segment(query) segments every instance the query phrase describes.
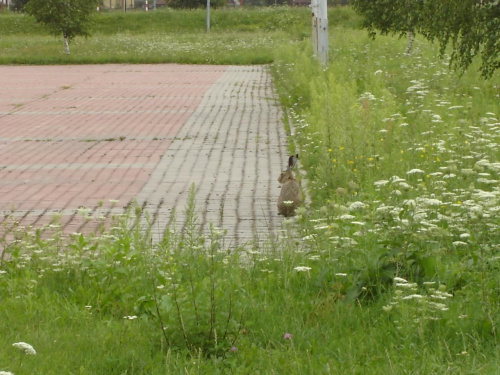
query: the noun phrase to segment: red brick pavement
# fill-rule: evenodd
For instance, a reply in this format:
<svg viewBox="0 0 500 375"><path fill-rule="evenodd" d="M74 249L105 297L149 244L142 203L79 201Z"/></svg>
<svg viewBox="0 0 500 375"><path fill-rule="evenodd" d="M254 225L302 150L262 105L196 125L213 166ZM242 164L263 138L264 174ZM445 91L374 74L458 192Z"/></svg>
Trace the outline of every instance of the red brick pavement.
<svg viewBox="0 0 500 375"><path fill-rule="evenodd" d="M50 222L52 213L62 213L62 223L66 231L92 231L99 219L88 220L78 213L78 207L86 207L96 216L109 213L128 204L147 182L152 171L180 129L199 104L204 94L225 71L228 67L165 65L98 65L84 66L0 67L1 84L0 89L0 212L1 236L7 234L16 220L21 226L40 225ZM109 200L119 200L117 204Z"/></svg>

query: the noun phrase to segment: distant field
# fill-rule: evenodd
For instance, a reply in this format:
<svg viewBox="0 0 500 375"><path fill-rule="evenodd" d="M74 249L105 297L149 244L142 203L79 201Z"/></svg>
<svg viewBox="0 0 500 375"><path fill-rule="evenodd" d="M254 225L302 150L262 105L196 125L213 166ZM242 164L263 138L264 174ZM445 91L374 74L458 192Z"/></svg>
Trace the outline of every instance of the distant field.
<svg viewBox="0 0 500 375"><path fill-rule="evenodd" d="M306 8L253 8L249 10L233 9L218 9L211 12L211 32L206 34L206 12L202 10L178 10L174 11L166 9L148 12L138 11L122 13L118 11L97 14L92 27L92 35L88 38L76 38L71 47L72 52L70 56L63 54L63 39L48 35L44 29L37 25L32 17L19 14L0 14L0 64L69 64L92 63L135 63L256 64L271 63L274 59L274 50L279 45L298 42L310 35L310 11ZM358 19L353 13L340 10L333 18L342 18L343 22L356 24Z"/></svg>

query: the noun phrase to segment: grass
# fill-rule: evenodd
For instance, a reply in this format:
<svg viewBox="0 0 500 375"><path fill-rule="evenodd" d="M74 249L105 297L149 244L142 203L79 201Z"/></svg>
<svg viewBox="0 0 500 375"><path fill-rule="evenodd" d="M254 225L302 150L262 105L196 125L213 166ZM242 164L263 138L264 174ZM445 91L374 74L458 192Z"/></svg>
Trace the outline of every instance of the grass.
<svg viewBox="0 0 500 375"><path fill-rule="evenodd" d="M305 17L307 10L216 11L220 29L200 37L195 30L202 16L195 11L157 13L184 23L181 35L146 35L137 19L154 15L103 14L102 29L89 39L76 40L74 51L87 50L69 62L84 62L98 43L107 43L93 62L139 61L139 47L142 62L159 62L171 55L181 62L208 59L207 44L233 40L236 46L223 59L244 63L265 53L242 49L240 42L263 38L279 95L294 133L290 140L300 151L312 200L310 207L301 208L277 242L257 248L222 248L222 235L215 227L207 240L197 235L196 210L191 201L186 232L179 233L167 228L163 242L152 246L147 228L137 228L134 212L118 218L110 232L100 237L74 234L64 239L57 223L35 230L18 229L15 241L9 243L0 267L0 296L1 300L0 371L40 374L192 374L196 373L389 374L497 374L499 366L498 331L500 312L499 184L500 76L484 81L474 68L461 77L448 70L446 61L437 60L437 47L417 38L412 56L404 56L406 41L390 37L368 38L348 9L330 9L330 63L325 70L311 57L310 43L302 38L308 23L265 31L265 17ZM2 54L6 39L15 45L36 37L42 53L33 63L57 63L59 44L50 36L16 33L1 41ZM120 15L131 27L114 33L104 26ZM37 355L25 355L11 344L22 341L34 345ZM7 20L23 20L22 16L8 15ZM120 50L127 50L122 60L116 60ZM171 52L161 52L173 43ZM151 41L144 48L139 41Z"/></svg>
<svg viewBox="0 0 500 375"><path fill-rule="evenodd" d="M154 12L100 13L96 15L92 27L92 36L88 38L76 38L71 46L72 53L68 56L64 54L62 39L48 35L35 24L33 19L27 16L15 14L0 14L0 33L2 37L0 44L0 64L36 64L141 63L239 64L261 64L273 62L273 50L277 45L301 40L307 35L310 17L306 9L265 8L246 11L230 9L212 11L210 33L206 33L206 13L202 10L172 11L167 9Z"/></svg>

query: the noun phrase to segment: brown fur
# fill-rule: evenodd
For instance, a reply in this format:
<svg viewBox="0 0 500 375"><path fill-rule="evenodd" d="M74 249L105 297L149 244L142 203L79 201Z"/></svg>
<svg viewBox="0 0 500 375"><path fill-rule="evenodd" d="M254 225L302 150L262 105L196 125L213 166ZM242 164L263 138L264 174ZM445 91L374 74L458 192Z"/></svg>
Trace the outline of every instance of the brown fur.
<svg viewBox="0 0 500 375"><path fill-rule="evenodd" d="M277 205L279 214L287 217L295 215L295 210L302 202L302 196L299 184L292 171L290 167L287 170L282 172L278 180L282 185L280 196L279 196ZM283 202L291 202L293 203L286 204Z"/></svg>

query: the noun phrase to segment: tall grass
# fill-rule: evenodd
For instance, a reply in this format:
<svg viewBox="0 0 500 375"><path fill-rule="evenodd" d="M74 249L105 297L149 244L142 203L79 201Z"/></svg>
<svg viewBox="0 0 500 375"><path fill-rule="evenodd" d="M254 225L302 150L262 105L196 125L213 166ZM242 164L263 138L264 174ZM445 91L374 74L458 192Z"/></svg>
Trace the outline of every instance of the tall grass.
<svg viewBox="0 0 500 375"><path fill-rule="evenodd" d="M133 212L117 219L115 226L100 238L76 233L65 239L56 222L38 230L19 228L14 242L9 243L0 266L0 371L48 374L147 374L170 373L415 374L497 374L499 366L498 331L500 311L499 187L500 77L485 81L473 70L460 77L449 71L445 61L436 60L436 47L417 39L413 56L404 56L406 41L384 36L373 41L355 27L357 18L346 8L331 10L330 63L325 70L311 57L311 47L294 27L278 30L281 39L294 42L277 44L271 32L274 81L293 130L290 142L301 150L301 164L306 171L312 206L301 208L295 218L286 222L279 240L258 248L223 248L222 234L214 227L210 238L199 237L196 224L196 209L191 202L187 209L187 232L179 233L167 228L163 242L151 244L148 228L139 228ZM100 39L137 51L145 36L137 31L105 34L103 30L98 36L78 42L88 47ZM213 33L213 44L220 38L263 35L250 33L240 20L238 33ZM11 345L16 342L29 342L38 353L28 356ZM149 52L141 50L147 63L166 46L152 42ZM185 40L184 46L194 46L194 30L187 31L169 41ZM300 10L271 10L272 15L286 19L302 14ZM57 46L44 48L39 61L55 61ZM184 56L205 56L206 35L202 44ZM236 48L226 59L244 61L249 57ZM258 13L236 13L242 20ZM19 33L8 40L27 40ZM230 29L230 19L220 22ZM122 59L135 61L132 53ZM116 59L116 48L108 60Z"/></svg>
<svg viewBox="0 0 500 375"><path fill-rule="evenodd" d="M461 77L448 70L447 62L436 59L437 47L419 39L411 56L403 55L405 42L388 36L370 40L364 31L334 27L332 31L330 61L326 70L311 58L308 44L280 50L273 66L276 84L294 125L293 141L301 150L301 160L306 171L312 198L312 210L301 212L302 245L321 260L316 266L326 282L336 286L340 298L346 301L386 301L385 307L366 305L369 310L376 309L401 336L387 341L404 349L413 347L417 356L405 352L406 357L418 363L420 357L428 366L422 373L446 372L436 362L436 356L425 347L441 348L450 368L458 368L465 373L477 371L466 367L475 361L478 352L496 358L482 370L492 374L499 358L494 352L498 338L500 277L499 223L497 212L500 206L500 168L500 79L498 75L487 81L480 78L474 67ZM393 372L416 371L393 362L389 351ZM459 366L453 358L468 357Z"/></svg>

